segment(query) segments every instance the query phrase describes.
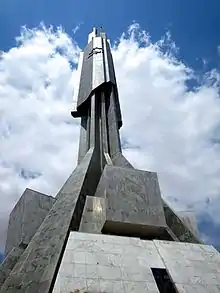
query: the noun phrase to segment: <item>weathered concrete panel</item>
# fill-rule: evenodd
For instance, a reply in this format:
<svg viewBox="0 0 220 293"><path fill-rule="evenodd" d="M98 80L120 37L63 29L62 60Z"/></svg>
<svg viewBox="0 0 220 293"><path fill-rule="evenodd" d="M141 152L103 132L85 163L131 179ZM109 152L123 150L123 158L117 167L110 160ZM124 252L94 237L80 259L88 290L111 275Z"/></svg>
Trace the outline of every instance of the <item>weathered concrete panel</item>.
<svg viewBox="0 0 220 293"><path fill-rule="evenodd" d="M166 222L168 226L176 236L177 238L178 236L179 241L183 242L198 243L202 243L186 225L182 219L168 206L168 204L163 201L164 212L166 220Z"/></svg>
<svg viewBox="0 0 220 293"><path fill-rule="evenodd" d="M53 293L68 292L78 292L77 290L81 290L80 292L131 293L130 292L138 293L142 292L159 293L150 268L156 266L164 268L164 265L158 254L157 250L152 241L144 241L137 238L122 237L98 234L91 234L75 232L71 232L67 244L66 248L57 277Z"/></svg>
<svg viewBox="0 0 220 293"><path fill-rule="evenodd" d="M86 200L81 220L79 231L83 232L92 233L101 233L103 227L106 220L106 207L105 198L96 197L92 196L86 196Z"/></svg>
<svg viewBox="0 0 220 293"><path fill-rule="evenodd" d="M220 254L211 246L199 244L185 243L177 242L161 241L153 240L171 278L176 285L180 292L204 292L208 293L211 292L219 292L214 290L220 289L220 280L219 276L220 270Z"/></svg>
<svg viewBox="0 0 220 293"><path fill-rule="evenodd" d="M4 255L6 256L10 251L13 247L18 246L22 241L22 228L23 220L24 208L25 204L24 203L24 196L21 196L21 197L10 214L9 219L5 248Z"/></svg>
<svg viewBox="0 0 220 293"><path fill-rule="evenodd" d="M133 167L129 161L125 158L121 152L117 153L112 159L113 165L120 167L129 168L133 168Z"/></svg>
<svg viewBox="0 0 220 293"><path fill-rule="evenodd" d="M211 246L196 244L156 240L152 241L141 240L137 238L105 235L99 234L91 234L75 232L71 232L69 237L64 255L58 274L53 293L58 292L73 292L76 290L82 290L82 292L106 292L159 292L156 285L154 278L151 272L151 268L157 268L166 269L179 292L188 293L196 292L211 293L218 292L220 281L218 277L220 266L220 254Z"/></svg>
<svg viewBox="0 0 220 293"><path fill-rule="evenodd" d="M185 224L193 233L197 238L198 236L198 229L196 217L194 212L192 211L181 211L177 213L180 217L181 219Z"/></svg>
<svg viewBox="0 0 220 293"><path fill-rule="evenodd" d="M15 265L19 259L24 250L24 248L15 247L13 248L12 248L5 258L4 260L0 265L0 289L4 282L7 278Z"/></svg>
<svg viewBox="0 0 220 293"><path fill-rule="evenodd" d="M10 215L9 220L5 250L5 255L7 255L13 247L19 247L17 246L25 247L28 245L31 239L44 219L48 212L52 206L55 200L54 198L33 190L27 188L24 192L14 208Z"/></svg>
<svg viewBox="0 0 220 293"><path fill-rule="evenodd" d="M96 196L106 198L107 211L106 212L106 222L104 227L105 232L124 233L135 233L132 235L149 235L151 234L155 236L163 233L163 229L165 229L166 225L157 177L156 173L132 169L113 166L106 166L104 170L96 192Z"/></svg>
<svg viewBox="0 0 220 293"><path fill-rule="evenodd" d="M207 288L202 285L198 284L194 285L180 284L176 284L176 289L177 287L178 292L183 293L218 293L220 292L219 285L209 285L208 288Z"/></svg>
<svg viewBox="0 0 220 293"><path fill-rule="evenodd" d="M89 118L88 116L84 116L82 117L81 118L80 138L79 141L78 160L78 164L80 164L80 163L87 152L89 147L89 143L88 135L89 137L89 132L88 128L89 124L88 122Z"/></svg>
<svg viewBox="0 0 220 293"><path fill-rule="evenodd" d="M59 262L66 244L71 226L75 226L79 225L83 206L81 203L85 197L85 193L87 181L91 174L89 174L93 153L93 149L90 149L81 163L74 171L61 190L59 195L55 203L50 210L37 232L34 236L17 263L9 276L3 285L0 292L3 293L38 293L40 292L49 293L56 277L56 271L59 266ZM80 214L80 209L82 209Z"/></svg>
<svg viewBox="0 0 220 293"><path fill-rule="evenodd" d="M109 144L109 152L111 157L114 157L117 153L121 152L121 146L119 134L119 129L118 131L119 126L117 116L117 109L119 112L120 108L118 110L116 102L117 97L116 97L114 88L113 86L111 90L110 97L106 100L107 108L107 125Z"/></svg>
<svg viewBox="0 0 220 293"><path fill-rule="evenodd" d="M117 293L121 292L130 293L150 292L159 293L151 268L158 268L167 270L179 293L211 293L217 293L220 287L220 279L217 277L219 273L219 262L220 254L211 246L196 244L166 241L146 241L135 238L98 234L92 234L75 232L71 232L67 244L66 248L57 277L53 293L68 292L94 292Z"/></svg>

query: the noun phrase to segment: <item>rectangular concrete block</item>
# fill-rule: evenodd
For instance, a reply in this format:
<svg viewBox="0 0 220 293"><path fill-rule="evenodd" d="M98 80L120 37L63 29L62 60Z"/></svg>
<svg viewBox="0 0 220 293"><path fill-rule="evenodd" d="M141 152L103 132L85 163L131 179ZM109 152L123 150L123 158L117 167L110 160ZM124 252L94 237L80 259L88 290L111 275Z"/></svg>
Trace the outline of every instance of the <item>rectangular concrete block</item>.
<svg viewBox="0 0 220 293"><path fill-rule="evenodd" d="M55 200L52 196L49 196L33 190L27 188L24 192L14 208L10 215L5 248L5 255L7 255L13 247L26 247L29 243L33 236L51 208Z"/></svg>
<svg viewBox="0 0 220 293"><path fill-rule="evenodd" d="M79 231L83 232L92 233L101 233L103 227L106 220L106 200L107 199L98 197L90 196L86 196L86 200L81 220L80 224Z"/></svg>
<svg viewBox="0 0 220 293"><path fill-rule="evenodd" d="M162 261L155 263L155 259L158 259L159 255L153 242L132 238L100 234L92 234L77 232L71 232L69 236L66 248L59 270L53 291L53 293L60 292L79 292L103 292L108 293L135 292L144 292L159 293L152 273L150 267L157 265L163 267ZM78 242L79 246L76 248L74 243ZM138 258L142 256L143 260L139 262ZM148 258L150 252L152 259Z"/></svg>
<svg viewBox="0 0 220 293"><path fill-rule="evenodd" d="M107 199L106 200L106 222L103 229L104 233L110 232L124 234L150 235L154 236L163 234L163 230L167 227L164 214L158 181L156 173L127 168L112 166L105 166L104 170L97 189L95 196Z"/></svg>
<svg viewBox="0 0 220 293"><path fill-rule="evenodd" d="M82 290L82 292L121 292L134 293L144 292L159 293L155 278L152 272L152 268L166 269L171 279L178 290L179 293L188 293L197 292L212 293L219 292L220 282L217 271L220 262L217 261L219 253L210 246L198 244L155 240L143 240L132 237L127 237L98 234L91 234L76 232L71 232L67 244L67 249L61 263L53 293L60 292L79 292L76 290ZM77 241L81 250L71 248ZM211 262L213 256L215 261ZM201 256L206 260L202 261ZM126 243L125 239L129 240ZM82 263L77 263L78 260Z"/></svg>

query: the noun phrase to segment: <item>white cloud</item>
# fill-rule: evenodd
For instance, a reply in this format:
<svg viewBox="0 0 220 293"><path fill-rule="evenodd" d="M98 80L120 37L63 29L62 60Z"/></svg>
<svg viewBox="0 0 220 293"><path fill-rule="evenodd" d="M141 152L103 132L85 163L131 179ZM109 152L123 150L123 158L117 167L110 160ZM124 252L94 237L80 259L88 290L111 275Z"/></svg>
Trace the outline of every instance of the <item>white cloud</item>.
<svg viewBox="0 0 220 293"><path fill-rule="evenodd" d="M191 78L196 78L196 73L188 68L174 57L175 46L172 42L168 53L162 53L166 44L170 42L170 38L155 44L149 43L149 37L136 27L128 35L127 39L122 38L114 51L114 56L121 100L122 113L125 123L121 133L128 145L124 152L133 164L140 168L147 169L158 172L163 196L177 208L194 207L198 214L207 208L208 198L210 214L216 204L212 207L212 201L218 204L220 188L219 174L220 168L219 145L211 142L219 139L220 106L219 91L219 74L215 71L207 73L203 78L203 82L197 89L193 91L186 87L186 81ZM143 41L140 48L140 37ZM146 46L142 45L146 39Z"/></svg>
<svg viewBox="0 0 220 293"><path fill-rule="evenodd" d="M153 45L147 33L141 31L137 24L133 24L114 46L113 52L124 124L121 133L123 139L126 143L124 153L136 167L158 172L163 196L178 208L189 206L195 207L198 213L202 213L205 208L212 216L219 206L219 188L220 155L218 144L211 143L211 139L220 140L219 124L220 109L218 73L214 71L204 76L202 84L194 91L189 91L185 82L196 74L174 57L176 48L169 35ZM0 217L0 247L4 247L5 231L9 213L26 187L34 188L42 192L55 195L76 164L79 130L79 121L72 118L70 112L73 106L73 92L76 82L77 73L70 65L77 63L80 49L62 29L48 29L42 26L34 30L23 29L16 48L2 54L0 62L0 189L1 196ZM25 179L20 175L31 171L33 178Z"/></svg>
<svg viewBox="0 0 220 293"><path fill-rule="evenodd" d="M77 154L79 130L78 121L71 118L70 112L73 105L72 96L75 83L76 70L71 71L69 61L76 63L78 59L79 48L59 27L56 31L41 26L41 29L31 30L23 28L21 35L18 39L19 46L3 53L0 63L0 95L1 99L0 106L0 191L2 199L0 210L0 220L1 224L0 237L0 247L2 247L5 240L4 233L7 221L7 216L26 187L35 188L40 191L54 194L68 175L75 164ZM25 180L20 174L28 171L42 176L33 179Z"/></svg>

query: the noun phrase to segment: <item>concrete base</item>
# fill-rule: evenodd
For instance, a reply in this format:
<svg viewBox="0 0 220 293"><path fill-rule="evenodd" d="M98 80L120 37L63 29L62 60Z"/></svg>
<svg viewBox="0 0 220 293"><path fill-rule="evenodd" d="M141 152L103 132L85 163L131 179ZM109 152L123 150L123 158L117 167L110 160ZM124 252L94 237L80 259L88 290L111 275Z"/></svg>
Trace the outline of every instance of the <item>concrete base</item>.
<svg viewBox="0 0 220 293"><path fill-rule="evenodd" d="M66 248L57 277L53 291L53 293L76 292L83 292L128 293L141 293L139 292L159 293L151 268L165 269L170 277L171 281L178 290L177 292L192 293L198 292L202 293L219 292L220 284L219 274L220 270L220 255L212 246L197 244L155 240L153 241L147 241L134 238L107 235L82 233L78 232L71 232L67 244Z"/></svg>

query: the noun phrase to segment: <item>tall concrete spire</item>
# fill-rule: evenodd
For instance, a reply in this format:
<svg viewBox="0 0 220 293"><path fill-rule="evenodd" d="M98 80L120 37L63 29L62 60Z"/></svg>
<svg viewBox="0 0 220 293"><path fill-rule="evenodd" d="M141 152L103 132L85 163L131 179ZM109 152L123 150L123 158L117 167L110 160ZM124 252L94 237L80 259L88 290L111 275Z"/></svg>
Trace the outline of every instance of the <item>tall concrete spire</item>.
<svg viewBox="0 0 220 293"><path fill-rule="evenodd" d="M80 56L79 65L80 83L75 93L77 100L77 107L71 113L74 118L81 119L78 165L54 198L27 189L10 215L6 248L6 258L0 268L0 277L1 293L28 293L115 292L170 292L219 292L220 282L218 277L220 265L220 255L213 247L202 244L196 235L195 222L189 215L186 221L183 214L175 213L161 197L157 173L135 169L122 154L119 132L122 122L115 72L110 47L104 30L93 29L88 38L88 44Z"/></svg>
<svg viewBox="0 0 220 293"><path fill-rule="evenodd" d="M111 162L110 158L114 158L117 154L121 153L121 148L119 134L118 130L122 125L121 111L118 97L118 93L112 57L109 44L107 40L105 32L94 28L91 34L89 34L88 43L83 53L81 53L79 62L80 80L79 87L76 92L77 104L77 111L72 112L73 117L81 117L81 128L79 154L78 163L82 160L89 148L94 147L101 157L96 159L99 160L101 170L107 162Z"/></svg>

